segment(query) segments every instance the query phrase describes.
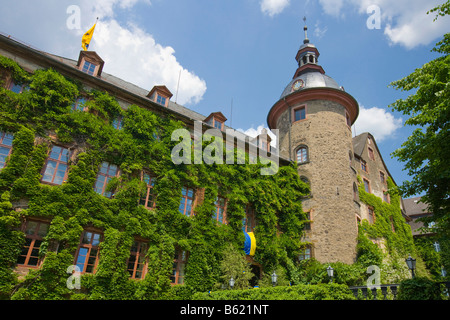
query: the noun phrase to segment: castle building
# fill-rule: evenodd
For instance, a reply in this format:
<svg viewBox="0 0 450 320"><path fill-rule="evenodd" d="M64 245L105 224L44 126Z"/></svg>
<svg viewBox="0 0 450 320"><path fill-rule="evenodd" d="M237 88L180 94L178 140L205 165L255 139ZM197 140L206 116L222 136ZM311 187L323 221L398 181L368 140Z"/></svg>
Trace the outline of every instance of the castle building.
<svg viewBox="0 0 450 320"><path fill-rule="evenodd" d="M303 201L303 209L307 211L312 222L305 238L312 243L306 255L311 256L322 262L334 262L339 261L352 264L356 257L356 241L358 230L358 222L364 219L374 222L374 214L373 209L360 202L358 196L358 175L361 176L366 192L372 193L389 202L387 191L387 180L390 175L376 144L374 137L369 132L352 137L352 126L359 114L358 102L332 78L328 76L319 64L319 52L315 45L311 44L307 36L307 27L305 26L305 40L299 49L295 58L298 65L293 77L282 93L280 98L270 109L267 118L269 129L279 129L280 154L297 163L299 177L310 184L312 195Z"/></svg>
<svg viewBox="0 0 450 320"><path fill-rule="evenodd" d="M343 262L349 264L355 262L358 231L358 222L365 219L373 223L375 218L373 209L359 200L358 188L361 183L367 192L389 202L387 180L391 176L382 158L374 138L369 132L353 136L352 125L358 117L359 109L357 101L332 78L327 75L319 62L319 50L308 40L305 26L305 39L295 58L299 67L278 100L269 110L267 120L269 129L279 129L279 145L280 167L295 162L300 178L310 185L310 194L302 200L303 210L309 214L309 222L304 240L310 244L299 259L314 258L321 262ZM223 132L227 129L232 129L225 124L227 119L219 110L205 116L171 101L172 93L163 85L153 87L150 92L104 72L103 68L105 63L95 51L81 51L77 61L34 49L0 34L0 54L15 61L26 71L32 73L39 69L51 68L65 76L80 82L87 88L105 91L116 97L121 107L125 109L132 105L138 105L160 115L170 115L179 120L192 130L196 121L200 121L206 128L215 128ZM67 157L75 157L76 153L68 153L67 149L56 146L52 150L49 160L57 169L51 171L49 163L43 171L43 182L55 185L61 184L67 177ZM202 202L204 190L194 190L184 187L180 204L180 213L191 216L195 206ZM94 190L108 198L113 195L105 189L108 181L118 175L118 167L104 162L100 169ZM87 254L97 248L101 234L91 231L86 231L77 255ZM4 166L11 151L12 136L5 132L0 132L0 167ZM187 257L184 252L177 252L174 262L173 283L182 283L184 274L183 270ZM270 138L264 133L253 139L236 132L247 145L256 143L258 148L270 151ZM152 177L144 173L142 177L148 184L148 193L139 203L152 209L155 205L152 193ZM1 70L0 77L7 89L19 93L27 88L14 83L10 74ZM35 256L25 252L18 267L19 271L25 272L31 261L38 263ZM218 199L216 219L226 221L226 199ZM246 231L252 231L257 213L250 206L247 211ZM81 96L72 108L83 112L85 99ZM16 211L27 207L26 203L14 203ZM42 241L37 230L30 242ZM78 260L84 271L93 269L95 265L84 265ZM118 118L113 123L114 127L120 129L122 119ZM144 244L137 243L134 250L137 255ZM39 224L35 230L48 228L48 224Z"/></svg>

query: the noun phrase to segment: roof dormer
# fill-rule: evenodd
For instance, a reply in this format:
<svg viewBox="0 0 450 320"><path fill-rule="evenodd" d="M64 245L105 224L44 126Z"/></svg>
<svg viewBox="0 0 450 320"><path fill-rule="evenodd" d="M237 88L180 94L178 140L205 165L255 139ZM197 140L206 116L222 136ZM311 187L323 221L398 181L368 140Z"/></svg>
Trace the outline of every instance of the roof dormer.
<svg viewBox="0 0 450 320"><path fill-rule="evenodd" d="M173 95L167 87L163 85L159 85L161 86L154 86L147 96L149 99L165 107L167 107L170 99Z"/></svg>
<svg viewBox="0 0 450 320"><path fill-rule="evenodd" d="M100 77L101 75L104 64L104 62L101 58L96 52L92 51L80 51L80 53L77 65L78 69L90 75Z"/></svg>
<svg viewBox="0 0 450 320"><path fill-rule="evenodd" d="M213 127L222 131L224 130L224 124L227 119L221 112L213 112L206 118L205 118L204 122L209 125Z"/></svg>

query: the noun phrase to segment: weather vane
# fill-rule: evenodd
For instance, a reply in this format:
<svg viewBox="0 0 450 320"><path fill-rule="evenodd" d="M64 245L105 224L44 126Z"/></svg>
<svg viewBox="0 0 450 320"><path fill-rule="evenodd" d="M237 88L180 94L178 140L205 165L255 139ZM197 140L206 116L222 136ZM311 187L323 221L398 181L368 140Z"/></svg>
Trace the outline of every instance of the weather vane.
<svg viewBox="0 0 450 320"><path fill-rule="evenodd" d="M303 20L305 24L304 29L305 34L305 38L304 42L305 44L310 42L309 41L309 40L307 36L307 30L306 19L307 21L306 16L304 16Z"/></svg>

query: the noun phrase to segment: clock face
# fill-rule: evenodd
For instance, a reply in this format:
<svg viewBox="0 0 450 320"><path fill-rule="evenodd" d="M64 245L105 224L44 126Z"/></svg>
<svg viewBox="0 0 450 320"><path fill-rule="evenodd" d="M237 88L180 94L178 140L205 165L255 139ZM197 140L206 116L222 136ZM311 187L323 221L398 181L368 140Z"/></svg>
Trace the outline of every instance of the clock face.
<svg viewBox="0 0 450 320"><path fill-rule="evenodd" d="M296 80L293 84L292 87L292 91L296 91L304 87L304 81L302 79L298 79L300 80Z"/></svg>

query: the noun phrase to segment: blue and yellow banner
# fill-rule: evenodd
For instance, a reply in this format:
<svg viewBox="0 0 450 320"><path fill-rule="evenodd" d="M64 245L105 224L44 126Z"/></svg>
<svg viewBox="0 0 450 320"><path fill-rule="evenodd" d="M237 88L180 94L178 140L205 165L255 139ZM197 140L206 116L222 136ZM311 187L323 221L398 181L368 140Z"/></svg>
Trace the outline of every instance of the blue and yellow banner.
<svg viewBox="0 0 450 320"><path fill-rule="evenodd" d="M256 240L253 232L244 232L245 234L245 239L244 250L247 256L248 255L253 256L255 255L256 245Z"/></svg>

